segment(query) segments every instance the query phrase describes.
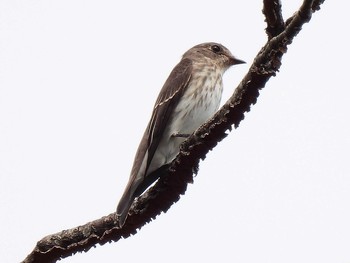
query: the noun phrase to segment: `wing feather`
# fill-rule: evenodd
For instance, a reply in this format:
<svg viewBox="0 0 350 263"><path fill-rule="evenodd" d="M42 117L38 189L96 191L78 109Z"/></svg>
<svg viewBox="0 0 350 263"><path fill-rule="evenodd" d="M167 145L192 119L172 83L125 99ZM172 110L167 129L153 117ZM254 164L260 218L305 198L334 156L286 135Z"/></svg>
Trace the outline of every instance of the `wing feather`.
<svg viewBox="0 0 350 263"><path fill-rule="evenodd" d="M134 162L129 180L123 195L118 205L117 214L119 215L121 224L124 224L128 211L135 197L135 193L140 194L140 189L145 189L157 179L157 176L152 176L147 180L146 176L148 168L156 151L172 113L182 96L187 87L191 77L192 68L192 64L191 60L186 58L181 60L172 71L162 88L156 101L152 114L151 119L146 129L135 156Z"/></svg>
<svg viewBox="0 0 350 263"><path fill-rule="evenodd" d="M173 70L169 76L162 89L159 95L155 104L151 119L147 128L148 138L147 142L149 146L147 150L148 150L148 157L147 168L150 163L158 146L172 113L177 105L188 85L187 85L191 77L192 68L192 64L191 60L187 59L183 59Z"/></svg>

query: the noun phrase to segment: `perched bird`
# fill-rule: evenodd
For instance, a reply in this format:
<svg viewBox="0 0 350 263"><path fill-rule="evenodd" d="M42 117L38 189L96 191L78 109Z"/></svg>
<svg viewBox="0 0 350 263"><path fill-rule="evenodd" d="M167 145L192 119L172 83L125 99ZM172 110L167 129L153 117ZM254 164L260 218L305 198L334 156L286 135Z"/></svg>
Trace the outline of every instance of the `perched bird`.
<svg viewBox="0 0 350 263"><path fill-rule="evenodd" d="M181 143L198 128L205 122L210 119L217 110L221 99L223 87L222 81L222 77L225 71L231 66L237 64L246 63L234 57L228 49L222 45L217 43L204 43L195 46L187 51L183 56L181 60L172 71L161 90L154 106L151 118L137 150L130 176L129 181L118 205L117 210L118 223L121 228L124 224L132 203L136 197L140 195L154 182L158 179L162 171L167 168L179 152Z"/></svg>

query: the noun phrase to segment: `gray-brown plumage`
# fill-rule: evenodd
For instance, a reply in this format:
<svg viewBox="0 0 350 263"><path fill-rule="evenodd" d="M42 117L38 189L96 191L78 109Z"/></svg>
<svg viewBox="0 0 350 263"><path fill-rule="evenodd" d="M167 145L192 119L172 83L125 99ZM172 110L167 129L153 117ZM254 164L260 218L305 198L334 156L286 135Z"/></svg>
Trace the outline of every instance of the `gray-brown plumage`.
<svg viewBox="0 0 350 263"><path fill-rule="evenodd" d="M159 178L162 170L167 169L167 165L175 158L179 151L179 147L182 142L200 126L210 118L218 109L222 93L222 75L230 66L244 62L234 57L228 49L220 44L214 43L204 43L193 47L184 54L181 61L177 64L169 76L160 92L155 104L151 118L137 150L129 181L118 205L117 209L118 221L121 228L124 224L129 210L134 199L150 186L155 181Z"/></svg>

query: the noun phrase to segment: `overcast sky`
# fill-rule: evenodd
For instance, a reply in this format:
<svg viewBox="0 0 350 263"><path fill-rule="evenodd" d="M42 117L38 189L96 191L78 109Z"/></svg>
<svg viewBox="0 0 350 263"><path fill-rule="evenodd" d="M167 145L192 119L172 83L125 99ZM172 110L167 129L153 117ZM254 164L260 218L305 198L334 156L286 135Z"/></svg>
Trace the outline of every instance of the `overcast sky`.
<svg viewBox="0 0 350 263"><path fill-rule="evenodd" d="M222 43L247 64L235 66L225 74L223 104L247 71L255 56L266 41L264 17L261 12L263 0L237 1L156 1L0 0L0 205L1 213L0 262L20 262L31 252L38 240L47 235L80 225L113 212L126 184L136 149L150 117L153 104L163 83L184 52L196 44L209 41ZM293 42L283 60L283 64L277 77L270 80L242 124L214 149L201 164L199 174L180 201L133 237L92 249L87 253L75 255L61 262L210 262L269 263L350 262L350 188L349 59L348 16L349 2L327 1ZM292 15L302 1L283 1L284 17Z"/></svg>

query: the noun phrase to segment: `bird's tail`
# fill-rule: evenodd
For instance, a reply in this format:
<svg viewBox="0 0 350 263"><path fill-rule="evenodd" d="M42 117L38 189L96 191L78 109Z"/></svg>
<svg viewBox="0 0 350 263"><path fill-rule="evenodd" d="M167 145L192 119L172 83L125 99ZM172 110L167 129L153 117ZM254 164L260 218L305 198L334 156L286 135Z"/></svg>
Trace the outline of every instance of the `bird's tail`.
<svg viewBox="0 0 350 263"><path fill-rule="evenodd" d="M132 195L131 197L128 192L124 192L124 193L117 207L117 212L116 210L117 215L117 219L119 227L120 228L124 225L130 208L134 199Z"/></svg>
<svg viewBox="0 0 350 263"><path fill-rule="evenodd" d="M135 193L139 185L140 184L134 181L129 181L129 182L118 204L116 212L118 221L118 224L120 228L123 226L128 215L129 210L134 200L137 195Z"/></svg>
<svg viewBox="0 0 350 263"><path fill-rule="evenodd" d="M165 174L168 170L171 165L167 164L162 166L153 172L144 177L143 180L130 180L118 204L116 213L117 213L118 224L120 228L124 225L128 215L131 206L135 198L139 196L153 183L160 177Z"/></svg>

